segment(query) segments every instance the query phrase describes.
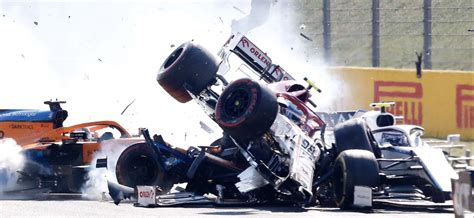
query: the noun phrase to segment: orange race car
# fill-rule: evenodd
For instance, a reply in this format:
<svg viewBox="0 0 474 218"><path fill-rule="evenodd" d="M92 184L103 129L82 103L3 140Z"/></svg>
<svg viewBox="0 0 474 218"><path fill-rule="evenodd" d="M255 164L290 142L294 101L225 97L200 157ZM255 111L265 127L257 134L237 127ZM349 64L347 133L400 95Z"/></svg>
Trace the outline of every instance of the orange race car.
<svg viewBox="0 0 474 218"><path fill-rule="evenodd" d="M119 152L129 146L135 144L142 143L143 139L133 137L120 125L113 121L99 121L79 124L63 128L63 123L69 113L61 108L62 101L45 101L51 109L47 111L35 110L0 110L0 139L13 138L22 148L21 152L26 160L21 169L17 169L15 177L16 181L15 187L8 190L3 190L4 193L16 193L20 191L41 190L48 192L80 192L81 187L87 179L87 173L96 152L105 147L110 150L115 150ZM5 184L9 178L5 169L0 168L0 185Z"/></svg>

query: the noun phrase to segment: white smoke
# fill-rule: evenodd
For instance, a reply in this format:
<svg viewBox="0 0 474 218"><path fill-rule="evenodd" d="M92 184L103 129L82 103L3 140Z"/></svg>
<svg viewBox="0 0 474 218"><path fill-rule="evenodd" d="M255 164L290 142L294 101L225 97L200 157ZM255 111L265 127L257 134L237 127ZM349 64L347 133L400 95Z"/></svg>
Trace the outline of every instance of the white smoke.
<svg viewBox="0 0 474 218"><path fill-rule="evenodd" d="M126 147L122 144L120 144L113 140L108 140L101 143L101 149L93 155L93 159L91 163L90 169L87 174L87 180L83 185L81 189L81 193L85 194L84 197L88 199L103 200L104 194L108 197L107 181L118 183L115 174L115 167L118 159L120 155ZM96 168L97 158L107 158L107 168Z"/></svg>
<svg viewBox="0 0 474 218"><path fill-rule="evenodd" d="M242 18L238 20L232 20L231 27L233 33L239 33L246 34L253 29L264 24L267 20L270 14L272 4L271 0L251 0L251 8L249 14Z"/></svg>
<svg viewBox="0 0 474 218"><path fill-rule="evenodd" d="M22 148L18 145L16 143L13 139L5 138L7 139L0 139L0 198L3 192L11 190L15 188L17 183L18 175L17 170L22 169L25 163L25 158L21 152Z"/></svg>

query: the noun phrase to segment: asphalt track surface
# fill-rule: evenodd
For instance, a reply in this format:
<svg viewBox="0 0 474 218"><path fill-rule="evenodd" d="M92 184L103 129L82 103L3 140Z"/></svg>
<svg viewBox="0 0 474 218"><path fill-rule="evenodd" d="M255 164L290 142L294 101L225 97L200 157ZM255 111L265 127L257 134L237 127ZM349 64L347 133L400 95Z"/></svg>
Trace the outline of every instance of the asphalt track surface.
<svg viewBox="0 0 474 218"><path fill-rule="evenodd" d="M152 208L134 207L133 204L125 202L118 205L118 206L109 201L73 200L0 200L0 217L107 217L193 217L221 217L225 216L230 217L240 216L249 217L352 217L423 217L454 217L453 211L449 209L418 209L396 208L392 207L384 208L376 208L369 211L341 211L336 208L323 208L315 207L302 209L297 207L279 206L245 207L227 207L208 205L194 205ZM465 217L473 217L472 213L465 215Z"/></svg>

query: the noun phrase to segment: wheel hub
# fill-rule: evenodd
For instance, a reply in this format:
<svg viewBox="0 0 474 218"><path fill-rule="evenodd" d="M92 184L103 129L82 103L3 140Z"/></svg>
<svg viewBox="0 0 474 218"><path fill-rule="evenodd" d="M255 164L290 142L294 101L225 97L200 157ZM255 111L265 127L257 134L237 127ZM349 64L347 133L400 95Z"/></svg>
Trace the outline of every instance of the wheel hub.
<svg viewBox="0 0 474 218"><path fill-rule="evenodd" d="M229 116L233 118L242 116L246 111L250 103L250 96L248 92L246 90L242 89L237 89L230 95L225 104L224 109L224 113Z"/></svg>

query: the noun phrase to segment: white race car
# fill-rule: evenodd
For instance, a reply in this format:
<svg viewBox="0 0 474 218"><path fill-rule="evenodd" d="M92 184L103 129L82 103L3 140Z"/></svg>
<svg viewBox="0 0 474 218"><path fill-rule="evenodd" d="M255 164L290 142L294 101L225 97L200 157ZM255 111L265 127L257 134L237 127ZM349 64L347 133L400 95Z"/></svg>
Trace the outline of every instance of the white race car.
<svg viewBox="0 0 474 218"><path fill-rule="evenodd" d="M397 198L417 200L427 200L437 203L443 203L451 198L452 187L451 186L451 179L457 179L458 175L451 165L442 149L433 147L427 144L422 138L424 131L422 127L414 125L400 124L396 123L397 119L393 114L386 112L386 108L391 106L395 103L374 103L370 106L381 109L362 113L357 113L353 116L365 120L380 148L378 160L383 181L377 193L374 193L374 198L384 199L385 198Z"/></svg>

